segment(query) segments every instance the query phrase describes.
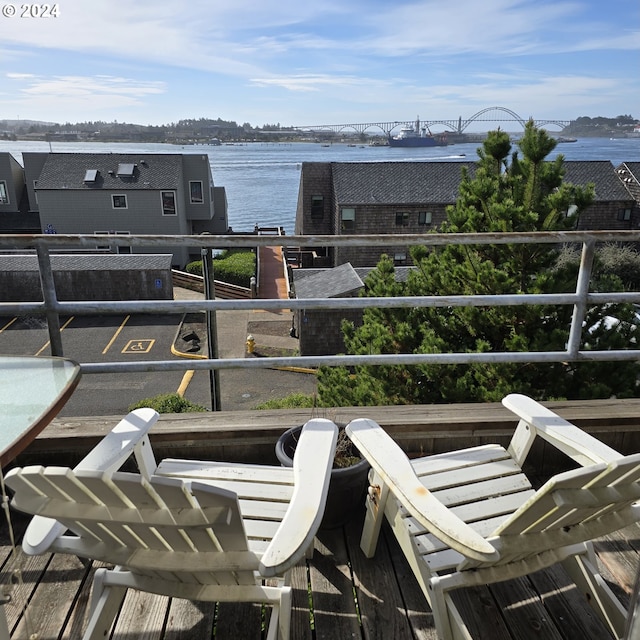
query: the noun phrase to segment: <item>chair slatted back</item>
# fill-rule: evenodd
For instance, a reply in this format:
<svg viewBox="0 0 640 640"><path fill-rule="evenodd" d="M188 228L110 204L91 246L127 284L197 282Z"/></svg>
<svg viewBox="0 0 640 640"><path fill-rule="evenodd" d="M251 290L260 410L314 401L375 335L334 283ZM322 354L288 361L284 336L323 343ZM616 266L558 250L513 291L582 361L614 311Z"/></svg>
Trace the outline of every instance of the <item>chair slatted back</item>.
<svg viewBox="0 0 640 640"><path fill-rule="evenodd" d="M546 551L552 551L562 546L584 542L621 528L636 521L640 515L640 507L634 504L640 497L640 454L633 454L608 463L596 464L555 475L546 483L487 538L500 550L499 564L516 561L529 555ZM480 563L465 563L465 568L482 565Z"/></svg>
<svg viewBox="0 0 640 640"><path fill-rule="evenodd" d="M76 537L65 536L56 543L60 550L122 566L142 575L185 581L197 580L205 584L255 584L258 561L249 551L236 494L216 487L172 478L153 477L148 482L141 475L121 472L111 473L55 467L34 466L11 470L5 481L15 492L12 503L19 510L56 519L69 529Z"/></svg>

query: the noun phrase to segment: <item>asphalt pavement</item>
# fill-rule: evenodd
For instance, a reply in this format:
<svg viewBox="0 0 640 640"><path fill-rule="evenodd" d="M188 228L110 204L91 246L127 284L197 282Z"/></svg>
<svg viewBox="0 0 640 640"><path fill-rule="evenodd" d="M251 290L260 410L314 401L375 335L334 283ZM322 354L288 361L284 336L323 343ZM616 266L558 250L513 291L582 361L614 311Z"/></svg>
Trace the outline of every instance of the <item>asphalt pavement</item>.
<svg viewBox="0 0 640 640"><path fill-rule="evenodd" d="M237 358L288 355L298 351L298 340L289 335L292 321L292 312L285 312L251 311L220 311L216 313L216 321L219 358ZM282 398L295 393L314 394L317 387L315 374L267 368L246 369L225 369L218 372L220 392L220 409L225 411L253 409L259 404L275 398ZM201 313L200 326L193 322L193 315L185 317L185 321L176 335L173 352L186 358L207 356L205 316ZM210 377L208 371L196 371L184 393L184 398L211 408L211 392ZM203 294L180 288L174 288L174 299L201 299ZM254 354L247 353L247 338L251 334L255 341ZM194 343L193 332L199 339Z"/></svg>

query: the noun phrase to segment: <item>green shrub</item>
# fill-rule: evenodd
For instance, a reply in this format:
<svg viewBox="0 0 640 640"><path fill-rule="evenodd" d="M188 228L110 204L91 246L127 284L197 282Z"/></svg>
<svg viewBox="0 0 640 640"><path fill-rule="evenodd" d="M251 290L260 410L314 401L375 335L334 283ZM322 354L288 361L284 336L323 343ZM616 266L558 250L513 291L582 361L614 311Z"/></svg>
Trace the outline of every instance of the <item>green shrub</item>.
<svg viewBox="0 0 640 640"><path fill-rule="evenodd" d="M250 282L252 277L256 275L256 256L254 252L249 249L234 249L232 250L224 250L218 255L214 256L214 279L223 282L236 285L250 289ZM189 273L195 275L203 276L202 261L200 260L186 264L185 270Z"/></svg>
<svg viewBox="0 0 640 640"><path fill-rule="evenodd" d="M159 413L175 413L198 412L204 412L209 410L205 407L191 402L176 393L162 394L141 400L128 408L129 411L139 408L149 407L155 410Z"/></svg>
<svg viewBox="0 0 640 640"><path fill-rule="evenodd" d="M219 255L214 257L214 279L244 287L249 289L251 279L256 273L256 255L252 250L240 249L238 250L225 250Z"/></svg>
<svg viewBox="0 0 640 640"><path fill-rule="evenodd" d="M198 261L191 262L186 265L185 270L188 274L203 276L202 269L202 261L200 260Z"/></svg>
<svg viewBox="0 0 640 640"><path fill-rule="evenodd" d="M283 398L278 398L269 400L255 407L259 410L266 409L284 409L307 408L313 408L318 406L318 398L314 395L307 395L300 393L295 393Z"/></svg>

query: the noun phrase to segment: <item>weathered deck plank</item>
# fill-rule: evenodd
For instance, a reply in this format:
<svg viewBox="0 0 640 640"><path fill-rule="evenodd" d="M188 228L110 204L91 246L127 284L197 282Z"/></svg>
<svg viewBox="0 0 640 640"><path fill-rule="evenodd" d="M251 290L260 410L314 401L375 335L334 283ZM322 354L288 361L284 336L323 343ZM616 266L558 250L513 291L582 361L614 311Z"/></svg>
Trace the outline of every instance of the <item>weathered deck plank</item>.
<svg viewBox="0 0 640 640"><path fill-rule="evenodd" d="M360 535L362 530L363 515L349 523L345 528L346 537L351 555L354 583L356 591L364 637L368 640L383 640L389 638L401 640L413 638L410 623L406 615L406 610L399 587L393 559L391 558L386 544L380 544L374 559L367 559L359 550ZM377 585L373 590L372 585Z"/></svg>
<svg viewBox="0 0 640 640"><path fill-rule="evenodd" d="M610 632L579 592L565 571L560 566L554 566L545 571L536 572L529 577L540 597L551 618L560 631L563 638L611 638Z"/></svg>
<svg viewBox="0 0 640 640"><path fill-rule="evenodd" d="M189 640L193 638L207 639L213 637L213 631L215 619L215 603L193 602L180 599L172 599L170 604L164 640Z"/></svg>
<svg viewBox="0 0 640 640"><path fill-rule="evenodd" d="M302 563L291 571L292 602L291 631L291 637L301 640L312 640L311 617L309 602L309 583L307 563Z"/></svg>
<svg viewBox="0 0 640 640"><path fill-rule="evenodd" d="M384 529L376 558L367 561L359 548L360 523L357 519L344 528L320 532L312 557L294 571L291 582L293 589L292 639L296 640L404 638L436 640L432 614L394 538ZM579 637L583 640L601 640L609 635L561 568L553 568L513 583L456 591L453 595L476 638L498 640L522 640ZM150 434L158 457L189 453L198 458L272 462L274 442L284 429L309 419L309 411L253 411L162 416ZM26 557L22 563L22 583L16 585L5 609L14 638L28 637L21 604L31 599L29 610L40 639L61 639L76 640L84 629L93 570L76 559L58 556ZM509 439L516 425L513 416L500 405L417 406L340 409L341 419L372 416L409 452L417 454ZM144 638L164 640L227 638L263 638L264 628L260 606L189 602L129 593L117 624L115 638ZM549 403L559 413L617 449L628 453L640 450L640 400ZM58 457L68 453L79 459L121 418L107 417L58 419L44 431L19 464L31 461L61 462ZM605 577L623 601L628 601L640 562L640 524L596 541L596 548ZM10 546L4 517L0 525L0 584L8 583ZM543 448L532 453L541 475L559 462ZM14 511L11 517L18 540L28 519Z"/></svg>
<svg viewBox="0 0 640 640"><path fill-rule="evenodd" d="M313 558L309 562L315 634L316 640L333 640L337 638L360 638L361 634L355 604L349 558L342 529L333 529L320 532L316 540Z"/></svg>
<svg viewBox="0 0 640 640"><path fill-rule="evenodd" d="M380 638L435 640L436 635L430 610L393 537L384 529L376 557L368 561L359 550L359 522L355 520L344 528L321 532L312 558L296 569L292 582L294 590L294 613L292 617L292 639L299 640L312 637L308 605L311 586L315 639L373 640ZM555 567L518 580L495 585L455 591L453 596L474 637L479 639L524 640L579 637L583 640L602 640L611 636L561 568ZM79 559L57 555L24 558L21 583L13 589L13 600L5 606L13 638L25 638L36 632L40 640L55 640L62 629L62 638L76 640L84 629L90 584L95 567L88 568ZM259 605L195 603L129 591L115 627L114 640L134 637L149 640L209 640L215 638L263 638L263 629ZM625 529L620 537L608 536L596 545L607 557L605 567L623 568L607 575L610 580L619 575L625 584L612 585L627 601L638 566L638 555L628 541L636 542L639 525ZM4 526L0 561L6 561L9 553ZM23 617L22 605L29 597L29 627ZM356 609L354 594L357 598L361 620Z"/></svg>
<svg viewBox="0 0 640 640"><path fill-rule="evenodd" d="M399 546L394 542L388 543L385 535L380 543L386 545L395 571L397 581L404 605L409 625L416 640L437 640L437 635L434 626L433 615L415 578L408 563Z"/></svg>

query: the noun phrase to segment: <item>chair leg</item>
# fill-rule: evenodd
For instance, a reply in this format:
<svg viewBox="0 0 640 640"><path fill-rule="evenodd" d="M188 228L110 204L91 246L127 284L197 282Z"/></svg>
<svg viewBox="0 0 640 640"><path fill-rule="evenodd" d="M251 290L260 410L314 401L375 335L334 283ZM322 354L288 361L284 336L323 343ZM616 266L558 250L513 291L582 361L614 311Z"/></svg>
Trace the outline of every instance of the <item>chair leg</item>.
<svg viewBox="0 0 640 640"><path fill-rule="evenodd" d="M384 516L386 501L389 495L389 489L375 472L371 472L369 492L366 501L366 514L361 537L360 547L367 558L371 558L374 556Z"/></svg>
<svg viewBox="0 0 640 640"><path fill-rule="evenodd" d="M429 580L428 587L429 595L428 599L433 615L435 625L439 640L473 640L473 639L455 604L452 599L450 593L443 589L442 585L439 581L438 576L434 576Z"/></svg>
<svg viewBox="0 0 640 640"><path fill-rule="evenodd" d="M280 601L280 609L278 629L278 636L279 640L290 640L291 611L292 607L292 591L290 587L287 587L282 589Z"/></svg>
<svg viewBox="0 0 640 640"><path fill-rule="evenodd" d="M597 565L597 560L591 544L587 542L587 553L580 555L570 556L561 563L580 591L586 595L590 605L611 630L615 637L622 638L625 631L627 612L600 574Z"/></svg>
<svg viewBox="0 0 640 640"><path fill-rule="evenodd" d="M292 592L290 587L282 587L280 591L280 597L278 602L273 602L272 609L266 640L290 640L290 630L292 599Z"/></svg>
<svg viewBox="0 0 640 640"><path fill-rule="evenodd" d="M93 582L90 610L90 618L82 640L103 640L108 636L115 617L118 612L127 590L127 587L115 586L105 586L104 582L107 575L107 570L103 568L96 570Z"/></svg>

